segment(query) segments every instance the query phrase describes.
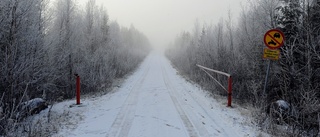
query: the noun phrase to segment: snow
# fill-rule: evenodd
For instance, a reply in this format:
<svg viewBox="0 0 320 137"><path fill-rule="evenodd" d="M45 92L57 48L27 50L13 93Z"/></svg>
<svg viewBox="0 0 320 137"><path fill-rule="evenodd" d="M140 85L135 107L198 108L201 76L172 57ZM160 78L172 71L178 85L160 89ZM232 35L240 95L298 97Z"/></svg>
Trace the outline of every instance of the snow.
<svg viewBox="0 0 320 137"><path fill-rule="evenodd" d="M161 52L152 52L132 75L126 79L120 87L115 87L112 92L102 96L96 97L89 97L82 99L82 105L78 106L70 106L76 101L66 101L53 106L52 111L58 113L68 113L67 118L59 125L59 129L55 137L113 137L117 136L124 137L186 137L190 136L195 137L207 137L211 136L224 137L254 137L262 134L257 128L250 124L252 119L241 115L240 109L226 107L225 103L218 102L205 91L195 84L191 84L181 77Z"/></svg>
<svg viewBox="0 0 320 137"><path fill-rule="evenodd" d="M23 110L24 109L28 108L27 107L32 109L36 109L34 108L41 106L39 105L45 104L46 101L41 98L36 98L32 99L28 101L22 103Z"/></svg>
<svg viewBox="0 0 320 137"><path fill-rule="evenodd" d="M287 110L289 110L289 105L290 107L289 103L283 100L277 100L276 102L280 108L281 111ZM283 110L283 109L284 109L285 110Z"/></svg>

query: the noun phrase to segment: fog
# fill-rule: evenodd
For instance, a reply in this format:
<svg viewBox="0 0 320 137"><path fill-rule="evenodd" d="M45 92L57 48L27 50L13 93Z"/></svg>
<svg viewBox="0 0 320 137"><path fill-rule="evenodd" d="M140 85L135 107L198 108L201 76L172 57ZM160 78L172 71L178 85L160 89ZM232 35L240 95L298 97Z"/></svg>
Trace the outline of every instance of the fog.
<svg viewBox="0 0 320 137"><path fill-rule="evenodd" d="M176 35L183 31L192 31L192 30L197 19L200 24L206 23L207 24L215 24L223 18L224 20L227 19L228 11L230 10L233 19L231 20L236 21L241 10L241 6L240 5L248 1L244 0L97 0L98 3L103 3L108 11L109 16L111 20L115 20L121 24L122 26L129 27L132 25L136 28L144 33L149 39L152 45L158 47L163 47L167 45L172 42Z"/></svg>

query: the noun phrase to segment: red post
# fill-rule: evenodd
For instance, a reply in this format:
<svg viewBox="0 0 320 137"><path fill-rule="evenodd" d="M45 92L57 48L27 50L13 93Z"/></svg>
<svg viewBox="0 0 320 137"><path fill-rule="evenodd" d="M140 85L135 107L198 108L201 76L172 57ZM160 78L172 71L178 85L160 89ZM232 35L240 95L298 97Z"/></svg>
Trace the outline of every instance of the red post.
<svg viewBox="0 0 320 137"><path fill-rule="evenodd" d="M228 102L227 106L230 107L231 107L232 95L232 78L233 77L229 76L228 81Z"/></svg>
<svg viewBox="0 0 320 137"><path fill-rule="evenodd" d="M78 75L76 75L76 104L79 105L80 103L80 76Z"/></svg>

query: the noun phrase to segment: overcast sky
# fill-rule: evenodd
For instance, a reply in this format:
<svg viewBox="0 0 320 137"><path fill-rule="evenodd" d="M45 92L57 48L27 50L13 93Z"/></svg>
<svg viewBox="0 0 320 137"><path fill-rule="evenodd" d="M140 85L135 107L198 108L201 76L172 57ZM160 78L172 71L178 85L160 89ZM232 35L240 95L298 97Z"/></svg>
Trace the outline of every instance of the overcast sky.
<svg viewBox="0 0 320 137"><path fill-rule="evenodd" d="M149 38L151 43L156 46L165 46L172 41L180 32L185 31L192 31L194 24L197 19L201 24L204 22L208 24L215 24L222 18L227 19L227 13L230 8L232 15L234 19L232 19L237 21L238 15L241 10L240 1L243 5L248 0L97 0L98 3L102 2L106 7L111 20L115 20L122 26L130 27L132 23L136 28L142 32Z"/></svg>

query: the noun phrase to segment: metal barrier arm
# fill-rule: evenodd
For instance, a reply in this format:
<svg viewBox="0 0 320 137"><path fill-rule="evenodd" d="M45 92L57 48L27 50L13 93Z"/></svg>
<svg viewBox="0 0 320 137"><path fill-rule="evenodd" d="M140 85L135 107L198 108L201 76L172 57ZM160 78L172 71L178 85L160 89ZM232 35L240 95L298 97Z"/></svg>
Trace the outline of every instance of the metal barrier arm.
<svg viewBox="0 0 320 137"><path fill-rule="evenodd" d="M201 70L203 70L207 75L218 83L224 90L228 92L228 90L216 79L208 72L204 69L202 67Z"/></svg>
<svg viewBox="0 0 320 137"><path fill-rule="evenodd" d="M227 106L230 107L231 107L232 93L232 78L230 74L220 71L211 69L197 64L197 66L207 74L219 84L222 88L228 92L228 99ZM217 80L208 72L206 71L211 71L219 74L224 75L228 77L228 90Z"/></svg>
<svg viewBox="0 0 320 137"><path fill-rule="evenodd" d="M206 70L215 72L226 76L228 77L232 76L230 74L220 71L211 69L197 64L197 66L201 68Z"/></svg>

